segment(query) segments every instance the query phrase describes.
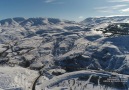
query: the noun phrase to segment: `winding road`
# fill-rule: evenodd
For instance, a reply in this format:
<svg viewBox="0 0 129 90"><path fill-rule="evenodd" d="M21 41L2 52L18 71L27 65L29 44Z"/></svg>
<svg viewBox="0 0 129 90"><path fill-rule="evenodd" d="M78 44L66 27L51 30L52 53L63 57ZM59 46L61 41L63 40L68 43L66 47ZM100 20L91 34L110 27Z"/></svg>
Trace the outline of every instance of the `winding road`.
<svg viewBox="0 0 129 90"><path fill-rule="evenodd" d="M32 90L36 90L36 84L39 79L41 76L40 74L34 81L32 86Z"/></svg>

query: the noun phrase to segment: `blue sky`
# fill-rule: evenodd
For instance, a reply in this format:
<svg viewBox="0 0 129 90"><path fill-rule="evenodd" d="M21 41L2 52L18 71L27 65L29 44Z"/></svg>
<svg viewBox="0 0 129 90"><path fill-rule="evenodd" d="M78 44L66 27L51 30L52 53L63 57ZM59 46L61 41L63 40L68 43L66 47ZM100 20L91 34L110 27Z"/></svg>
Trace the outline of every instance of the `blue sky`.
<svg viewBox="0 0 129 90"><path fill-rule="evenodd" d="M129 0L0 0L0 19L10 18L15 17L27 17L25 18L34 17L51 17L56 18L67 19L71 20L80 21L88 17L108 16L121 15L129 15Z"/></svg>

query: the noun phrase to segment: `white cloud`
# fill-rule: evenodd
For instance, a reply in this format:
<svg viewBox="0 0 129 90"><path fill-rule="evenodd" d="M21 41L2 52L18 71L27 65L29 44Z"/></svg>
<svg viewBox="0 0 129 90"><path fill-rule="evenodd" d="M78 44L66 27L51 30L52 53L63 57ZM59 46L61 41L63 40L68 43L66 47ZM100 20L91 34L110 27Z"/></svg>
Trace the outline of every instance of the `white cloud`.
<svg viewBox="0 0 129 90"><path fill-rule="evenodd" d="M129 8L127 8L125 9L120 10L123 12L129 12Z"/></svg>
<svg viewBox="0 0 129 90"><path fill-rule="evenodd" d="M129 6L125 4L122 4L118 5L110 6L98 7L94 8L97 10L104 10L107 9L105 10L109 9L111 10L112 9L119 9L127 6Z"/></svg>
<svg viewBox="0 0 129 90"><path fill-rule="evenodd" d="M99 12L109 13L113 13L115 11L113 10L118 11L123 8L129 6L125 4L118 4L120 5L108 6L100 7L96 7L95 10L97 10Z"/></svg>
<svg viewBox="0 0 129 90"><path fill-rule="evenodd" d="M97 12L108 13L113 13L113 11L111 10L100 10Z"/></svg>
<svg viewBox="0 0 129 90"><path fill-rule="evenodd" d="M129 5L124 4L122 5L117 5L110 7L113 9L119 9L127 6Z"/></svg>
<svg viewBox="0 0 129 90"><path fill-rule="evenodd" d="M109 2L129 2L129 0L106 0Z"/></svg>
<svg viewBox="0 0 129 90"><path fill-rule="evenodd" d="M96 11L104 13L112 13L112 10L107 7L98 7L94 9L96 10Z"/></svg>
<svg viewBox="0 0 129 90"><path fill-rule="evenodd" d="M47 0L44 2L49 3L51 3L57 0Z"/></svg>
<svg viewBox="0 0 129 90"><path fill-rule="evenodd" d="M45 3L49 3L56 4L64 4L64 2L63 2L60 0L61 1L57 0L45 0Z"/></svg>
<svg viewBox="0 0 129 90"><path fill-rule="evenodd" d="M81 19L85 18L82 16L77 17L80 19Z"/></svg>

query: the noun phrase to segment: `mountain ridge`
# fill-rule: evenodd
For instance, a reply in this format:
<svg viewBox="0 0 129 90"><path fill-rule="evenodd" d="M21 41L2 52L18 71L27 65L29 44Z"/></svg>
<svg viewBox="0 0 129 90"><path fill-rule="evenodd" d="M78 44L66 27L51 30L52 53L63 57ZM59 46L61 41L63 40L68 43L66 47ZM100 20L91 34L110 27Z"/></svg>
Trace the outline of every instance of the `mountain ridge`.
<svg viewBox="0 0 129 90"><path fill-rule="evenodd" d="M109 23L117 23L117 22L121 23L119 22L124 23L129 22L129 16L114 16L112 17L93 17L87 18L84 20L79 23L81 23L85 25L91 25L95 24L98 25L96 24Z"/></svg>
<svg viewBox="0 0 129 90"><path fill-rule="evenodd" d="M22 26L27 25L25 24L30 23L33 25L31 26L41 25L54 24L58 24L62 22L69 23L75 23L75 21L66 20L55 18L47 18L41 17L29 18L19 17L15 17L13 18L9 18L1 20L0 19L0 24L3 25L8 24L5 26L13 24L18 24Z"/></svg>

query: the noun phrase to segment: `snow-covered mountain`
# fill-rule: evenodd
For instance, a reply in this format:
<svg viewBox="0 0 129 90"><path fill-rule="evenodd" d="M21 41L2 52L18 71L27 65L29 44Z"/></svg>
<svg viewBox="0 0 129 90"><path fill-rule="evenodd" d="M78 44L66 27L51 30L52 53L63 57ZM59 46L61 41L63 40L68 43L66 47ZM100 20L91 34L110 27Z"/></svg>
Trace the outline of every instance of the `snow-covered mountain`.
<svg viewBox="0 0 129 90"><path fill-rule="evenodd" d="M126 76L127 81L123 83L123 82L120 83L121 87L115 87L116 90L122 87L126 90L129 86L129 83L127 83L129 76L129 39L128 41L129 35L124 33L120 33L114 34L114 27L115 31L122 32L125 30L128 32L128 26L129 16L122 16L117 17L110 17L92 18L88 18L83 21L79 23L73 21L63 20L52 18L23 18L21 17L5 19L0 21L0 63L1 69L4 65L4 67L9 68L14 67L14 71L18 66L18 71L20 66L20 68L31 69L34 74L32 75L36 75L35 71L39 72L41 76L36 86L37 90L53 90L52 88L58 89L60 90L64 90L63 86L67 87L66 90L84 90L82 88L86 88L84 89L90 88L94 90L94 85L97 81L97 85L98 90L100 90L100 85L102 90L108 87L108 90L113 90L115 83L112 85L99 83L99 74L101 78L112 76L113 76L115 72L115 77L122 78L122 75ZM12 83L17 85L10 85L24 90L26 89L21 84L17 83ZM13 82L12 79L15 79L14 73L12 68L12 72L10 72L13 77L10 81ZM0 78L4 78L2 74L3 73L7 74L5 69L5 72L1 71L0 74ZM82 75L86 75L86 80L80 80L79 78L84 76ZM105 35L105 31L113 35ZM25 72L22 71L21 73L28 77ZM0 88L5 89L5 87L0 84ZM74 83L73 87L69 86L72 83ZM78 83L80 83L78 89L77 87ZM97 78L95 80L92 81L93 78ZM30 90L29 86L26 90ZM57 82L54 80L58 78ZM45 84L44 79L47 80ZM83 85L84 82L88 82ZM15 76L18 77L19 74ZM7 78L3 80L8 80ZM16 71L19 73L21 72ZM9 79L10 80L11 75ZM31 80L26 80L29 81ZM11 89L14 90L16 89Z"/></svg>
<svg viewBox="0 0 129 90"><path fill-rule="evenodd" d="M0 24L3 26L10 26L14 25L25 26L29 25L32 26L41 26L39 25L43 26L41 25L48 25L59 24L68 23L66 24L72 23L70 24L74 23L72 24L76 23L74 21L62 20L55 18L41 18L43 17L35 18L29 18L17 17L15 18L11 18L5 19L0 21Z"/></svg>
<svg viewBox="0 0 129 90"><path fill-rule="evenodd" d="M128 23L129 21L129 16L116 16L112 17L95 17L91 18L93 17L89 18L84 19L86 20L81 21L82 24L92 26L106 23Z"/></svg>

